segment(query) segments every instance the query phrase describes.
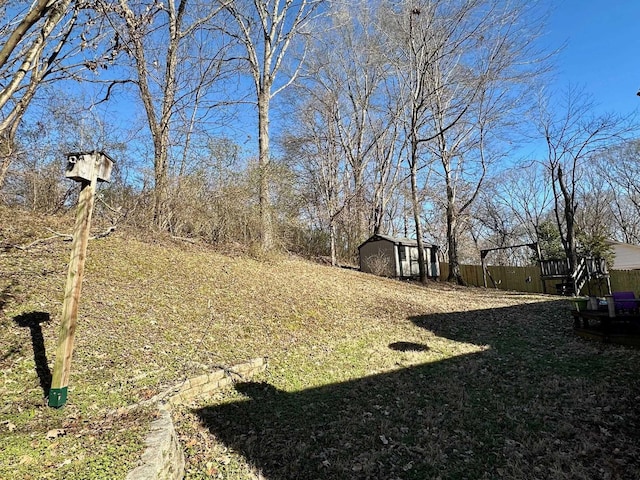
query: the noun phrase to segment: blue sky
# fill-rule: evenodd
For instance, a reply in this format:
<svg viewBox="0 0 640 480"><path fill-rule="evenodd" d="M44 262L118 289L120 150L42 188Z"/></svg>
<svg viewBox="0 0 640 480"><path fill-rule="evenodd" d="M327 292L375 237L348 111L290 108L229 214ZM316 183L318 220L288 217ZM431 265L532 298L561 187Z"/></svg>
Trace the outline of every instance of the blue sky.
<svg viewBox="0 0 640 480"><path fill-rule="evenodd" d="M542 11L549 8L549 17L543 44L550 49L564 47L555 58L555 69L551 90L561 90L570 85L584 88L585 93L591 95L601 112L613 111L624 115L640 109L640 98L636 94L640 89L640 0L540 0ZM229 124L227 134L237 138L250 156L255 155L256 146L255 121L253 112L248 112L242 119ZM102 105L102 113L111 123L130 122L130 104L126 101L118 105ZM540 153L539 141L534 140L531 145L523 145L519 152L524 157L535 157ZM276 136L278 126L274 112L272 135Z"/></svg>
<svg viewBox="0 0 640 480"><path fill-rule="evenodd" d="M614 111L621 114L629 113L640 106L640 98L636 94L640 89L640 0L545 0L551 9L548 28L548 44L558 46L566 42L566 47L559 53L556 63L558 69L554 87L563 88L569 84L584 87L586 93L591 94L601 111Z"/></svg>

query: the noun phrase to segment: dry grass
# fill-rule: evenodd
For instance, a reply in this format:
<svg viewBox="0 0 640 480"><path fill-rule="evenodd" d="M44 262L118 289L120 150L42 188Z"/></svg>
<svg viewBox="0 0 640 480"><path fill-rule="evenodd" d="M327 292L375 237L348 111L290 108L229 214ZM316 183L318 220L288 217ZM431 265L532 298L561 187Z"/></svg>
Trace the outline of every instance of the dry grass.
<svg viewBox="0 0 640 480"><path fill-rule="evenodd" d="M433 284L426 288L285 257L256 258L223 255L209 248L168 239L141 239L124 232L90 243L67 406L57 411L43 406L42 379L52 364L70 244L56 239L26 251L8 249L0 256L0 364L2 371L0 418L0 478L108 478L122 478L141 452L141 439L153 412L118 410L151 396L179 380L215 367L267 355L271 366L259 383L241 385L175 414L188 455L188 478L346 479L383 478L640 478L638 351L584 342L573 336L567 305L550 297L510 294ZM70 219L39 219L0 209L0 244L24 244L50 235L46 228L70 232ZM25 327L21 319L47 318L51 321Z"/></svg>

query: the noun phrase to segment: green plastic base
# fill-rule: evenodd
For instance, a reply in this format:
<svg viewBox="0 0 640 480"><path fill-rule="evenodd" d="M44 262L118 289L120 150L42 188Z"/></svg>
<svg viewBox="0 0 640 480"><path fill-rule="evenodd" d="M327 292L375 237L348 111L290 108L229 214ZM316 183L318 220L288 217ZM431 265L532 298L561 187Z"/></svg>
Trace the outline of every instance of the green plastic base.
<svg viewBox="0 0 640 480"><path fill-rule="evenodd" d="M48 405L55 408L62 407L66 403L67 399L67 387L60 388L54 388L50 389L49 396Z"/></svg>

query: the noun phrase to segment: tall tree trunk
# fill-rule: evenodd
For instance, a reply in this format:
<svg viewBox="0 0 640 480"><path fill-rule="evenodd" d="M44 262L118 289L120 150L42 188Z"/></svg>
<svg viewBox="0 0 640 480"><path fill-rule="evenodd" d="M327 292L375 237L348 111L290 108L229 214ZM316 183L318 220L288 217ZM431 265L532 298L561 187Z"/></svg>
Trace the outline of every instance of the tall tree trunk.
<svg viewBox="0 0 640 480"><path fill-rule="evenodd" d="M427 284L427 275L425 261L423 234L423 230L420 216L421 210L421 204L418 197L417 174L418 152L418 144L414 137L411 149L410 175L412 206L415 226L418 254L419 271L420 283Z"/></svg>
<svg viewBox="0 0 640 480"><path fill-rule="evenodd" d="M383 208L377 201L374 208L373 229L373 234L376 235L381 233L382 224L383 216Z"/></svg>
<svg viewBox="0 0 640 480"><path fill-rule="evenodd" d="M255 86L258 114L259 156L259 201L261 230L261 243L264 250L272 249L274 241L273 222L270 202L269 113L270 100L293 82L298 74L301 62L295 67L288 80L273 91L272 88L277 74L285 59L289 47L294 39L311 18L313 13L321 3L309 0L294 2L290 0L255 0L251 2L226 1L218 3L232 15L239 29L234 35L245 47L250 70Z"/></svg>
<svg viewBox="0 0 640 480"><path fill-rule="evenodd" d="M332 220L329 227L330 235L330 243L331 265L333 266L337 266L336 241L336 227L335 222L336 221Z"/></svg>
<svg viewBox="0 0 640 480"><path fill-rule="evenodd" d="M154 176L155 180L154 193L154 209L153 214L154 224L161 229L166 229L169 225L169 218L167 218L168 181L167 162L167 150L165 142L157 142L160 144L156 146L154 156Z"/></svg>
<svg viewBox="0 0 640 480"><path fill-rule="evenodd" d="M451 188L447 186L447 195L448 199L446 211L447 225L447 236L448 250L449 272L447 281L454 282L460 285L465 285L465 283L461 273L459 261L457 238L458 238L458 220L453 202L453 193Z"/></svg>
<svg viewBox="0 0 640 480"><path fill-rule="evenodd" d="M15 136L19 120L13 123L7 130L0 135L0 190L2 189L5 183L7 175L15 154Z"/></svg>
<svg viewBox="0 0 640 480"><path fill-rule="evenodd" d="M458 241L458 225L459 215L456 209L456 193L452 182L451 173L447 161L444 166L445 167L446 197L447 201L446 208L447 232L448 255L449 265L449 272L447 280L451 282L455 282L460 285L465 285L460 269L457 239Z"/></svg>
<svg viewBox="0 0 640 480"><path fill-rule="evenodd" d="M569 262L569 268L571 274L575 273L578 261L577 258L576 244L575 223L575 208L573 198L565 181L563 169L559 165L557 177L559 186L562 194L564 205L564 209L563 216L565 221L566 235L564 244L566 256Z"/></svg>
<svg viewBox="0 0 640 480"><path fill-rule="evenodd" d="M176 108L175 101L177 89L177 74L180 44L185 39L182 30L184 14L187 8L187 0L180 0L176 6L175 2L169 2L167 10L168 20L166 26L168 30L168 37L166 45L164 72L161 81L162 95L159 112L150 83L155 79L154 73L149 71L149 65L144 40L144 27L151 19L133 12L127 0L119 0L119 6L128 30L129 40L132 45L139 91L153 140L154 152L154 171L153 222L157 228L166 229L170 227L169 209L167 204L169 195L169 173L168 166L170 139L171 120Z"/></svg>
<svg viewBox="0 0 640 480"><path fill-rule="evenodd" d="M577 252L576 250L575 227L575 222L574 213L573 209L567 209L565 212L565 217L567 232L567 243L568 247L567 256L569 260L569 265L571 273L574 274L578 264Z"/></svg>
<svg viewBox="0 0 640 480"><path fill-rule="evenodd" d="M270 250L273 246L273 228L271 215L270 192L270 153L269 120L270 94L269 90L262 90L258 96L258 120L259 142L259 157L258 161L259 175L259 203L261 230L261 245L264 250Z"/></svg>

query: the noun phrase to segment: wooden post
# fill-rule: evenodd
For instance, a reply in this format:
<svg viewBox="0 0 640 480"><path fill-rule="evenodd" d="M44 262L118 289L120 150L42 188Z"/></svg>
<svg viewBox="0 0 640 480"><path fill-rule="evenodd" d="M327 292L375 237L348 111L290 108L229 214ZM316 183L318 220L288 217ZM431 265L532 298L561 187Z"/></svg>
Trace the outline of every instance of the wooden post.
<svg viewBox="0 0 640 480"><path fill-rule="evenodd" d="M485 259L487 255L488 251L489 250L481 250L481 262L483 277L483 284L484 288L487 288L487 269Z"/></svg>
<svg viewBox="0 0 640 480"><path fill-rule="evenodd" d="M607 301L608 313L609 318L615 318L616 316L615 307L615 303L614 299L612 295L606 295L605 297Z"/></svg>
<svg viewBox="0 0 640 480"><path fill-rule="evenodd" d="M100 161L100 156L94 154L89 161L91 165L89 169L90 180L80 179L81 187L72 245L72 249L66 284L59 337L52 381L48 403L52 407L61 407L66 403L71 361L74 344L79 302L92 214L94 203L94 197L97 180L97 173L96 163Z"/></svg>
<svg viewBox="0 0 640 480"><path fill-rule="evenodd" d="M542 263L542 254L541 249L539 243L535 243L531 244L531 248L535 249L541 274L540 276L542 285L543 293L547 295L547 287L544 273Z"/></svg>

